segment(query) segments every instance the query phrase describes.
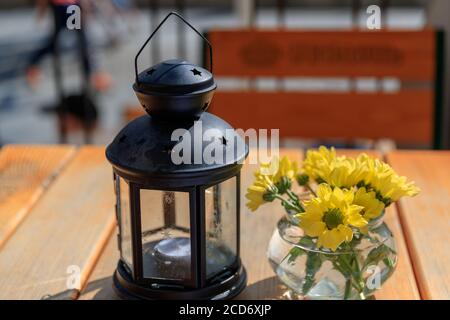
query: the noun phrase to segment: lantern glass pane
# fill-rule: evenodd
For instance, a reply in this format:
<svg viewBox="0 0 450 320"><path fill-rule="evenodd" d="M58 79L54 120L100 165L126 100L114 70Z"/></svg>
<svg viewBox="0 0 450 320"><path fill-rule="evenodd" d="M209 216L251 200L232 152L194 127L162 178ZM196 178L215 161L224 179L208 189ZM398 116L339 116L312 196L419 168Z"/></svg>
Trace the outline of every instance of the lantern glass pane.
<svg viewBox="0 0 450 320"><path fill-rule="evenodd" d="M141 209L142 245L143 274L144 278L176 280L187 280L191 278L191 255L189 192L177 192L154 190L140 189Z"/></svg>
<svg viewBox="0 0 450 320"><path fill-rule="evenodd" d="M118 193L117 201L118 199L118 207L120 223L120 228L121 254L121 258L124 263L132 270L132 247L130 215L130 209L129 186L127 182L121 178L116 179L117 184L116 188L116 192Z"/></svg>
<svg viewBox="0 0 450 320"><path fill-rule="evenodd" d="M236 262L237 248L237 183L236 176L232 178L205 190L205 212L206 234L206 264L207 278L210 279L223 271L227 270Z"/></svg>

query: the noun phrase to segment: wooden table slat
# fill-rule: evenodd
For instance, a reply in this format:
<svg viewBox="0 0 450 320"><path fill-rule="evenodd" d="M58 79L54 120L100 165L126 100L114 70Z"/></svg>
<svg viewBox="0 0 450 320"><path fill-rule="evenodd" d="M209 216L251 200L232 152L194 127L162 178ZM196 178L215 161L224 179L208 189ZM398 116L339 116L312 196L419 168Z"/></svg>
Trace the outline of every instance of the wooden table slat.
<svg viewBox="0 0 450 320"><path fill-rule="evenodd" d="M395 205L391 205L387 210L385 216L385 221L389 228L392 232L396 241L398 257L398 263L395 272L375 295L376 298L382 300L418 300L420 297L407 246L399 218L397 209ZM375 151L347 150L339 150L337 154L344 154L351 157L357 157L360 153L364 152L374 157L382 158L381 154Z"/></svg>
<svg viewBox="0 0 450 320"><path fill-rule="evenodd" d="M103 147L88 146L81 148L74 158L66 167L31 211L28 216L0 252L0 299L39 299L48 294L54 299L76 298L80 289L85 283L115 226L113 185L111 168L105 159ZM66 287L73 273L68 273L68 266L79 266L80 284L73 289Z"/></svg>
<svg viewBox="0 0 450 320"><path fill-rule="evenodd" d="M399 212L417 280L421 295L423 299L450 299L450 252L448 245L450 226L450 151L395 151L387 155L388 161L399 174L407 176L410 180L414 180L421 189L421 193L417 197L401 199L398 206Z"/></svg>
<svg viewBox="0 0 450 320"><path fill-rule="evenodd" d="M53 180L70 160L74 156L76 148L72 146L42 146L20 145L8 145L0 150L0 250L30 211L33 206L43 194Z"/></svg>

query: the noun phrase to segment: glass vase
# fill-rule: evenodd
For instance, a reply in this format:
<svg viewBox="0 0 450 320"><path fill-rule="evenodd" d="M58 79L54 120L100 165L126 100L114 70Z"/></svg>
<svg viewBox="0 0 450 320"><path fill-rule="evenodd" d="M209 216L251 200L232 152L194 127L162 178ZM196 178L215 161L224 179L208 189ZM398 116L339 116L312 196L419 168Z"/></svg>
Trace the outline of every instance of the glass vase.
<svg viewBox="0 0 450 320"><path fill-rule="evenodd" d="M270 263L277 276L288 288L287 297L293 299L343 300L352 299L366 299L373 295L394 272L397 262L397 257L395 241L391 232L383 220L383 214L377 219L370 222L366 232L362 233L355 230L351 243L343 243L335 252L325 249L316 247L316 239L304 235L303 230L297 226L298 222L294 218L287 216L280 219L270 241L267 254Z"/></svg>

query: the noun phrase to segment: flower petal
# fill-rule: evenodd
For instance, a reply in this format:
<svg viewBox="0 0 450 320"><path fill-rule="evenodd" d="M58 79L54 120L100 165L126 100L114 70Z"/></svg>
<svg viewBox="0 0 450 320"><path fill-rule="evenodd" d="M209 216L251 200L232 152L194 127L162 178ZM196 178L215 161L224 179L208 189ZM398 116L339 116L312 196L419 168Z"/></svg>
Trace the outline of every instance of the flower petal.
<svg viewBox="0 0 450 320"><path fill-rule="evenodd" d="M326 227L325 223L321 221L317 221L305 219L301 219L299 224L302 229L304 230L305 234L311 237L317 237L322 234Z"/></svg>
<svg viewBox="0 0 450 320"><path fill-rule="evenodd" d="M358 213L354 214L352 214L347 217L347 220L349 224L355 227L360 228L361 228L367 225L368 222Z"/></svg>

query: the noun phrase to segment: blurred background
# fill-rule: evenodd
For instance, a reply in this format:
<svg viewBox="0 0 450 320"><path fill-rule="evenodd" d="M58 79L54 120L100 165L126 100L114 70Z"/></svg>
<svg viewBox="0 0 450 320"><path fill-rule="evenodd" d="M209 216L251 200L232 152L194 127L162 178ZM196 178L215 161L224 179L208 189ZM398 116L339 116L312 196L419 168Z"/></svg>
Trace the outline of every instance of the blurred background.
<svg viewBox="0 0 450 320"><path fill-rule="evenodd" d="M233 0L139 0L81 0L81 30L69 30L61 25L61 9L79 1L1 0L0 5L0 145L15 143L109 143L121 127L141 112L131 87L134 81L134 56L151 32L169 11L175 10L183 15L198 29L209 36L215 48L219 93L210 109L237 127L280 128L284 146L312 146L323 142L339 146L388 149L405 147L412 148L449 148L449 90L448 37L450 25L450 0L339 1L335 0ZM370 62L370 55L361 55L355 68L344 66L328 73L318 66L316 71L311 67L303 75L300 67L296 75L280 76L288 69L270 67L270 52L254 47L245 59L252 61L261 60L264 67L249 63L248 70L238 56L232 56L233 43L244 45L251 39L269 39L266 32L272 32L273 39L300 40L315 32L314 38L329 44L330 55L344 52L338 46L354 41L358 45L360 34L383 32L381 47L397 49L400 59L395 61L379 59L369 68L364 64ZM203 44L197 35L174 19L166 24L143 54L140 63L141 70L168 58L183 58L193 63L204 65ZM365 24L369 15L365 10L371 3L381 7L381 31L368 31ZM365 103L374 115L365 119ZM61 117L61 105L70 116ZM240 66L235 75L230 72ZM274 116L271 123L271 112L279 114ZM273 101L267 107L264 101Z"/></svg>

